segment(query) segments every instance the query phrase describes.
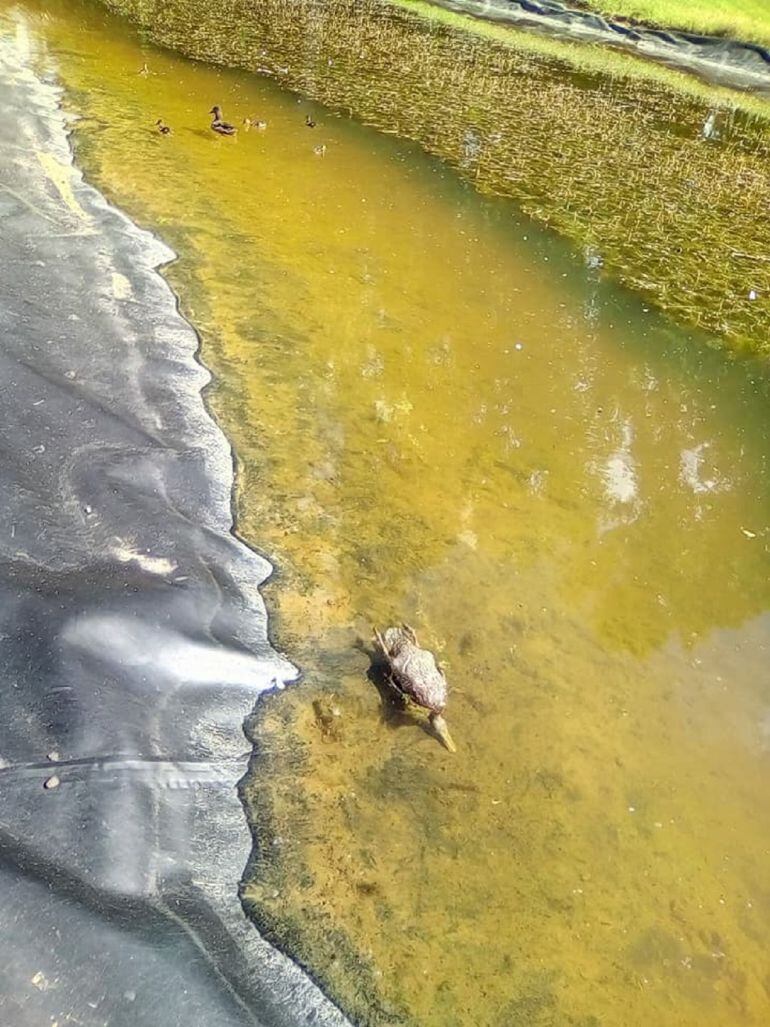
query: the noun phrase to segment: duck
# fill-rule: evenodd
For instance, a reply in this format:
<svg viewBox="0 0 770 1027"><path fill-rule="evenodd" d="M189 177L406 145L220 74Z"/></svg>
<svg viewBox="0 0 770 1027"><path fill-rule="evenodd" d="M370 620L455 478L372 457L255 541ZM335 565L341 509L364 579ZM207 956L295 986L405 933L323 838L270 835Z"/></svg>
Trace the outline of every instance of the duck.
<svg viewBox="0 0 770 1027"><path fill-rule="evenodd" d="M414 629L405 623L400 626L389 627L382 633L374 628L374 636L379 656L384 665L386 681L407 708L420 709L427 713L429 722L437 738L449 752L456 753L456 747L443 716L448 697L448 685L443 671L430 651L420 647Z"/></svg>
<svg viewBox="0 0 770 1027"><path fill-rule="evenodd" d="M213 131L221 135L234 136L238 130L234 126L226 122L222 118L222 112L219 106L215 105L208 113L214 116L210 126Z"/></svg>
<svg viewBox="0 0 770 1027"><path fill-rule="evenodd" d="M305 123L307 127L312 128L316 128L316 123L308 113L305 118Z"/></svg>
<svg viewBox="0 0 770 1027"><path fill-rule="evenodd" d="M325 144L321 144L314 147L313 150L314 154L321 157L325 156L327 148Z"/></svg>
<svg viewBox="0 0 770 1027"><path fill-rule="evenodd" d="M268 125L267 121L247 117L242 120L246 131L252 128L259 131L263 131L267 129Z"/></svg>
<svg viewBox="0 0 770 1027"><path fill-rule="evenodd" d="M145 76L149 75L150 73L147 63L145 62L137 73L138 75Z"/></svg>
<svg viewBox="0 0 770 1027"><path fill-rule="evenodd" d="M166 125L160 117L155 124L157 130L159 134L166 136L172 134L172 130L170 126Z"/></svg>

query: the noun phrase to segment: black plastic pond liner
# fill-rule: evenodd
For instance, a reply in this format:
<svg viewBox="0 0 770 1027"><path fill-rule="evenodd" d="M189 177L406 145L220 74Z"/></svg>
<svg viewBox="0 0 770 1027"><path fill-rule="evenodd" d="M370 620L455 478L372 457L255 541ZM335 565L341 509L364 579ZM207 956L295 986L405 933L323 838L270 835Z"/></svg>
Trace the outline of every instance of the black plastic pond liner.
<svg viewBox="0 0 770 1027"><path fill-rule="evenodd" d="M0 461L0 572L2 655L0 682L0 1026L41 1027L51 1024L122 1027L279 1027L347 1023L300 969L270 946L245 918L237 893L252 842L236 788L249 759L242 726L261 690L294 677L294 668L269 646L259 587L270 566L231 534L232 460L226 440L206 413L200 391L209 376L195 361L196 338L156 269L172 253L106 203L73 169L56 89L29 71L21 37L0 39L0 393L4 425Z"/></svg>
<svg viewBox="0 0 770 1027"><path fill-rule="evenodd" d="M433 5L486 20L535 28L569 39L579 39L612 44L633 51L642 56L695 73L710 82L741 89L770 94L770 50L758 44L746 43L705 35L659 29L610 20L594 12L575 8L554 0L429 0Z"/></svg>

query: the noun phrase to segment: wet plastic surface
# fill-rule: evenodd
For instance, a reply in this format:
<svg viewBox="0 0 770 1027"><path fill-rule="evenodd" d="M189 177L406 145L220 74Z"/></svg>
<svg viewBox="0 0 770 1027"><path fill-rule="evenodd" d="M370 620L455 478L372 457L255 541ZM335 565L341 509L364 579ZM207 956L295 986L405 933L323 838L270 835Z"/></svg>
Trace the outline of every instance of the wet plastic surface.
<svg viewBox="0 0 770 1027"><path fill-rule="evenodd" d="M556 0L428 0L437 6L487 20L547 31L568 39L577 38L616 45L669 65L690 71L713 83L770 94L770 51L759 45L704 35L659 29L610 20L592 11L576 9Z"/></svg>
<svg viewBox="0 0 770 1027"><path fill-rule="evenodd" d="M249 759L242 725L262 690L295 677L294 668L270 647L259 586L271 568L231 534L232 460L229 445L204 408L200 391L210 376L195 362L196 338L156 268L173 254L107 204L73 169L56 88L31 73L22 35L0 40L1 398L5 427L0 463L0 522L3 659L0 734L0 1023L14 1027L56 1022L121 1027L343 1024L347 1022L298 968L266 943L244 916L237 892L252 842L236 788Z"/></svg>

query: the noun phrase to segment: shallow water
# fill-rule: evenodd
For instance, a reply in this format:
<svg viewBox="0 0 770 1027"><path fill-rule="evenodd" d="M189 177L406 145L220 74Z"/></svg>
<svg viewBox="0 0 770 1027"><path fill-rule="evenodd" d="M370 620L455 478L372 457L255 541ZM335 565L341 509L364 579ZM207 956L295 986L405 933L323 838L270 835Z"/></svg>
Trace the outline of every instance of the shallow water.
<svg viewBox="0 0 770 1027"><path fill-rule="evenodd" d="M15 5L4 27L23 33L68 86L68 106L83 115L74 135L80 161L111 198L174 244L181 258L166 271L202 338L202 356L218 378L208 398L237 450L239 530L279 563L269 594L276 639L305 670L305 684L267 699L255 719L256 756L247 794L260 848L245 898L262 929L305 964L357 1022L438 1025L764 1025L770 1010L766 958L770 937L770 812L766 784L770 753L770 485L767 369L713 351L710 337L681 330L603 277L594 251L575 253L501 200L484 199L416 148L331 115L259 78L188 62L141 44L129 30L84 4ZM453 690L446 716L459 750L453 757L413 718L384 703L367 676L370 627L407 619L444 661ZM207 111L217 101L236 123L246 116L265 118L268 129L224 140L209 133ZM150 130L159 115L175 129L167 139Z"/></svg>

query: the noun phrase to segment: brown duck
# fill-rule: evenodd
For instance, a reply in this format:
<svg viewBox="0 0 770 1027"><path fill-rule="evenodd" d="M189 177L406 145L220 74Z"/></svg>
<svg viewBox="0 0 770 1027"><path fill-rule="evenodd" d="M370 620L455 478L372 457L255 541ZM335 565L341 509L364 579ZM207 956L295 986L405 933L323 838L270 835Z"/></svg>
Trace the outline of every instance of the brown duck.
<svg viewBox="0 0 770 1027"><path fill-rule="evenodd" d="M374 636L386 664L388 681L407 706L414 705L428 711L429 720L438 738L451 753L457 750L443 716L448 696L448 687L446 679L432 653L418 646L415 632L409 625L405 625L387 628L383 634L374 628Z"/></svg>
<svg viewBox="0 0 770 1027"><path fill-rule="evenodd" d="M221 135L232 136L236 134L237 130L233 125L223 120L221 108L216 104L209 112L213 117L210 128L215 132Z"/></svg>

